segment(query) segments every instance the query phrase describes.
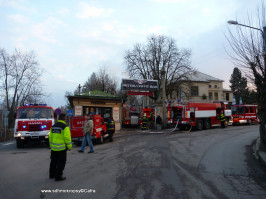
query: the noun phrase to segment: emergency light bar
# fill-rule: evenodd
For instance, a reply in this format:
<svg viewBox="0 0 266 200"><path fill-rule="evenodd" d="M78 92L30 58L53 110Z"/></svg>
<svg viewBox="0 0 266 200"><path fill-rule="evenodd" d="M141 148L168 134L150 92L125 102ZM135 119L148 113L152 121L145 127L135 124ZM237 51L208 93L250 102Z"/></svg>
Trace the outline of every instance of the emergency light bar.
<svg viewBox="0 0 266 200"><path fill-rule="evenodd" d="M47 104L26 104L23 106L47 106Z"/></svg>

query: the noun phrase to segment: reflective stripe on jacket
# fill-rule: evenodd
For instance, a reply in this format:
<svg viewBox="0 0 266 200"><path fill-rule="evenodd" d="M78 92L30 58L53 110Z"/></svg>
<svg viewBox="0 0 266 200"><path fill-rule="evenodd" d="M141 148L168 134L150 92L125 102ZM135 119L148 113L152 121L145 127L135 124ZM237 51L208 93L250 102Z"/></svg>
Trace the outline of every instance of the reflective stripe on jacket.
<svg viewBox="0 0 266 200"><path fill-rule="evenodd" d="M220 114L218 118L220 121L225 121L225 118L223 114Z"/></svg>
<svg viewBox="0 0 266 200"><path fill-rule="evenodd" d="M114 130L114 121L112 119L108 119L107 126L107 130Z"/></svg>
<svg viewBox="0 0 266 200"><path fill-rule="evenodd" d="M143 124L146 124L148 119L145 115L143 118Z"/></svg>
<svg viewBox="0 0 266 200"><path fill-rule="evenodd" d="M59 121L53 125L50 130L49 138L49 142L51 150L56 151L62 151L68 149L72 149L72 145L71 138L70 130L66 123L63 121L61 120L57 120Z"/></svg>

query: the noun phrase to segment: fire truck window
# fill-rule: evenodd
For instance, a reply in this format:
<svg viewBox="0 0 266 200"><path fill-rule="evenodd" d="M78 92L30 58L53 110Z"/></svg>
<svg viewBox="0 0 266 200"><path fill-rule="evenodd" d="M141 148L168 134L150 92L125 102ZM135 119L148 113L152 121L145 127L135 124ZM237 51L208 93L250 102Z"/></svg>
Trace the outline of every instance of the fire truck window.
<svg viewBox="0 0 266 200"><path fill-rule="evenodd" d="M237 114L237 108L235 107L231 107L232 113L233 114Z"/></svg>
<svg viewBox="0 0 266 200"><path fill-rule="evenodd" d="M249 113L249 107L244 107L244 111L245 113Z"/></svg>
<svg viewBox="0 0 266 200"><path fill-rule="evenodd" d="M180 108L173 108L173 117L174 121L178 121L176 120L180 119L178 120L182 119L182 109Z"/></svg>
<svg viewBox="0 0 266 200"><path fill-rule="evenodd" d="M236 111L238 111L237 114L243 114L244 112L244 108L242 106L237 108L239 109Z"/></svg>
<svg viewBox="0 0 266 200"><path fill-rule="evenodd" d="M250 113L255 113L253 107L250 107Z"/></svg>
<svg viewBox="0 0 266 200"><path fill-rule="evenodd" d="M53 113L52 109L48 108L23 108L18 110L18 119L36 118L51 118L53 117Z"/></svg>

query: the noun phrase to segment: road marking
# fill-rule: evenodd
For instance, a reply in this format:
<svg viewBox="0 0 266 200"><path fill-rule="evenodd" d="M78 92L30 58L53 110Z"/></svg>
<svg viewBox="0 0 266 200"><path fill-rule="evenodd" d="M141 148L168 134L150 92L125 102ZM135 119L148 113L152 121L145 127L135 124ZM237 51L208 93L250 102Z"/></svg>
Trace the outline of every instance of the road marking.
<svg viewBox="0 0 266 200"><path fill-rule="evenodd" d="M14 144L14 142L11 142L7 143L2 143L2 145L9 145ZM0 142L0 144L1 144L1 143Z"/></svg>
<svg viewBox="0 0 266 200"><path fill-rule="evenodd" d="M148 132L151 133L164 133L162 132Z"/></svg>

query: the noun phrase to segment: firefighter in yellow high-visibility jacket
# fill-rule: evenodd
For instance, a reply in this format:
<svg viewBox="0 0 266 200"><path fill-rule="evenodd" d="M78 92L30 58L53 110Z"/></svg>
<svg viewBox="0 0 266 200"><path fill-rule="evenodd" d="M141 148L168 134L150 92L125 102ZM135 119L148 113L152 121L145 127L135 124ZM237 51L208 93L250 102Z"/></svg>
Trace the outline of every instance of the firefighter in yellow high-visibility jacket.
<svg viewBox="0 0 266 200"><path fill-rule="evenodd" d="M54 179L57 181L66 180L66 177L63 177L63 171L65 167L67 154L67 150L71 150L72 146L70 130L65 121L66 119L66 115L62 113L62 114L59 115L59 119L58 122L53 125L50 130L49 138L49 142L51 150L51 160L50 164L49 175L50 179L56 178Z"/></svg>
<svg viewBox="0 0 266 200"><path fill-rule="evenodd" d="M224 113L219 113L221 114L217 114L217 116L221 123L221 127L224 128L225 128L225 122L226 120L223 114Z"/></svg>

